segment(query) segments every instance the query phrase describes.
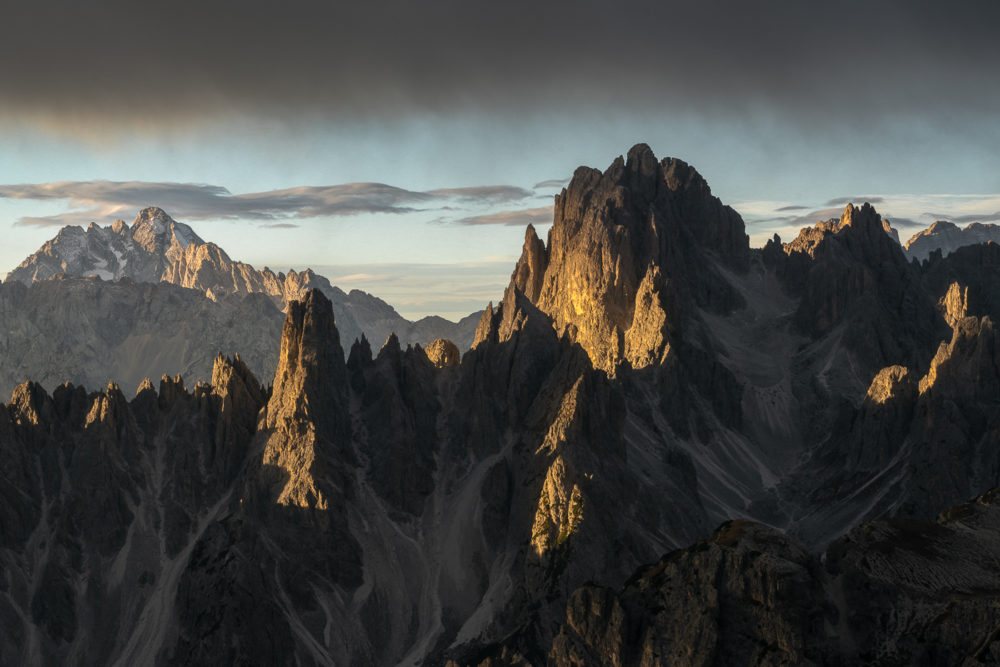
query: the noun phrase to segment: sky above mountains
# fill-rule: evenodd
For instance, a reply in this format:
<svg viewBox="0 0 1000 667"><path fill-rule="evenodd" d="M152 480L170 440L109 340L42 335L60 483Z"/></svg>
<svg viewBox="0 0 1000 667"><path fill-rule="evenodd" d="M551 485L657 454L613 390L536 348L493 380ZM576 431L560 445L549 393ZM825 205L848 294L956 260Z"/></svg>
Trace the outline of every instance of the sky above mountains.
<svg viewBox="0 0 1000 667"><path fill-rule="evenodd" d="M458 317L501 295L528 222L545 229L553 196L581 164L603 168L637 141L696 165L720 197L743 214L755 244L777 231L786 239L800 227L834 215L844 200L870 200L906 237L936 219L996 221L1000 207L1000 58L1000 6L986 2L948 3L895 0L874 3L602 2L432 2L316 3L99 3L38 2L7 10L0 34L0 219L6 239L0 250L0 273L10 269L64 224L129 220L145 205L159 205L240 260L277 269L310 266L348 287L359 287L387 299L408 316L436 313Z"/></svg>

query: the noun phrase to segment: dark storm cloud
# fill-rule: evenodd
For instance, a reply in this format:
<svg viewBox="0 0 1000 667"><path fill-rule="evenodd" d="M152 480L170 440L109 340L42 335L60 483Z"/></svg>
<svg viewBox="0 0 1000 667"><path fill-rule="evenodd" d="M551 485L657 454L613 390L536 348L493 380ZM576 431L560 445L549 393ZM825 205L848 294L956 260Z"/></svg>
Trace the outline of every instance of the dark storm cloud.
<svg viewBox="0 0 1000 667"><path fill-rule="evenodd" d="M400 214L429 209L449 209L448 202L489 206L531 197L533 192L512 186L487 186L441 189L424 192L408 190L381 183L353 183L324 186L303 186L257 193L233 194L223 187L217 185L150 182L79 181L39 184L0 185L0 198L64 202L75 210L47 216L22 217L16 224L34 226L64 226L136 211L148 205L156 205L183 219L241 219L267 221L295 218L325 217L372 213Z"/></svg>
<svg viewBox="0 0 1000 667"><path fill-rule="evenodd" d="M980 1L953 3L925 0L846 1L823 3L781 0L765 3L636 1L471 2L464 0L341 2L178 2L160 3L40 0L7 5L0 30L0 111L22 120L33 111L40 122L61 123L125 118L150 127L245 115L288 122L303 119L367 119L469 108L509 114L541 108L563 112L584 108L656 112L696 109L701 113L740 114L757 107L788 114L806 125L818 117L837 119L846 127L902 111L931 119L948 110L944 123L960 123L959 115L995 111L1000 97L1000 40L996 40L1000 3Z"/></svg>

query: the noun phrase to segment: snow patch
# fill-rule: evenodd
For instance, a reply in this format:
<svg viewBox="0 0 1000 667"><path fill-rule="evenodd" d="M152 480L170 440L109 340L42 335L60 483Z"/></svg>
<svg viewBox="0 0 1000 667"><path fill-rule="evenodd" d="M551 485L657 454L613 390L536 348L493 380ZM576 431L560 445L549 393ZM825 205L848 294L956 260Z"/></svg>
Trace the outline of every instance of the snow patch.
<svg viewBox="0 0 1000 667"><path fill-rule="evenodd" d="M186 249L189 244L194 240L192 238L193 234L191 229L179 224L175 223L172 225L173 237L182 248Z"/></svg>

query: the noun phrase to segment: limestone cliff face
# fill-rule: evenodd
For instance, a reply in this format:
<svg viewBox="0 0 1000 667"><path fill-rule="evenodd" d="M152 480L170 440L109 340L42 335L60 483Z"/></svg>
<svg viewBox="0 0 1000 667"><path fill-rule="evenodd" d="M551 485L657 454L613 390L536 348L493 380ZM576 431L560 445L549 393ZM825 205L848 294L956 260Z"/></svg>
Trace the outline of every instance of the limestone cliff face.
<svg viewBox="0 0 1000 667"><path fill-rule="evenodd" d="M827 649L823 626L836 620L837 611L823 601L823 575L818 560L803 547L771 528L740 521L725 524L710 538L686 550L675 552L636 573L620 593L592 586L579 589L569 598L567 619L553 643L548 662L555 665L599 664L614 665L667 664L821 664Z"/></svg>

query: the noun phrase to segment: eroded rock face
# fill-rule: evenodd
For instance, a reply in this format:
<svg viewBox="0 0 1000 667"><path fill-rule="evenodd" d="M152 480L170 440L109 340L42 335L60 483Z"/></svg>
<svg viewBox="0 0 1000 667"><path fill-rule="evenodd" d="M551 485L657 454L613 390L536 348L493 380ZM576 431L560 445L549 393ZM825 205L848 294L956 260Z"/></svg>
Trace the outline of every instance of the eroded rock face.
<svg viewBox="0 0 1000 667"><path fill-rule="evenodd" d="M264 391L240 361L219 358L214 365L220 384L190 393L171 381L158 393L148 385L130 403L113 383L102 392L89 394L73 385L61 385L50 398L37 384L19 385L5 414L2 445L13 466L5 477L6 499L26 496L32 501L23 507L8 502L0 506L4 543L0 556L6 579L0 603L8 629L0 639L0 659L12 663L107 663L119 658L131 663L154 660L168 626L147 611L156 608L171 616L176 586L193 544L218 512L250 450L245 434L253 432ZM136 634L120 638L109 628L126 627ZM29 458L34 462L28 469L16 464Z"/></svg>

